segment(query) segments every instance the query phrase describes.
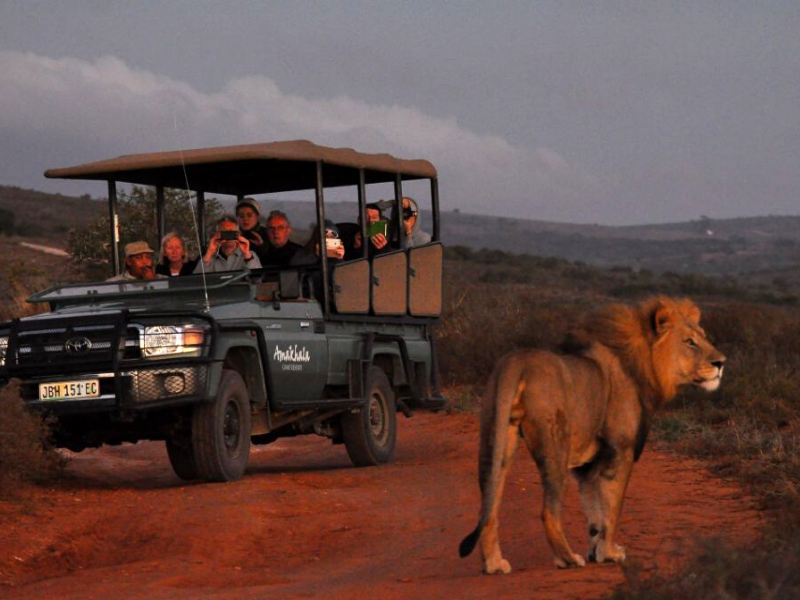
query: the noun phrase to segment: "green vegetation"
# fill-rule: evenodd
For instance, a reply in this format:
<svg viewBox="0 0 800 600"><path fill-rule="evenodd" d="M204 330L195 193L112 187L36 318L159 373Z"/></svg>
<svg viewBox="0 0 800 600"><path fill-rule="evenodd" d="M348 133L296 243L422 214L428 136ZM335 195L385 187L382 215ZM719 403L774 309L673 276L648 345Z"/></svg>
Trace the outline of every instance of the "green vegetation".
<svg viewBox="0 0 800 600"><path fill-rule="evenodd" d="M130 192L120 190L117 197L120 232L121 245L138 240L147 240L157 250L156 194L154 189L134 186ZM87 226L71 230L68 239L68 251L76 262L87 261L97 263L107 263L108 259L109 219L107 214L96 219ZM195 198L180 190L166 189L165 194L165 231L175 230L182 234L187 244L189 254L195 256L198 252L197 235L192 207L196 206ZM208 199L205 203L205 215L206 223L211 224L222 216L222 206L216 199Z"/></svg>

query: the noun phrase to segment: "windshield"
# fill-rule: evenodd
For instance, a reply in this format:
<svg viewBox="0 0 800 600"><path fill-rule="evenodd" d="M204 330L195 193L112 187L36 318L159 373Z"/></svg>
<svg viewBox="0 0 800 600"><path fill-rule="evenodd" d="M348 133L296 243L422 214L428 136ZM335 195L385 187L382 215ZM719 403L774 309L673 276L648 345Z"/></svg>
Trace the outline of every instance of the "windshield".
<svg viewBox="0 0 800 600"><path fill-rule="evenodd" d="M156 294L174 291L181 291L204 290L203 277L199 275L147 280L138 280L76 284L53 287L29 297L28 302L52 302L89 296L93 297L100 296L104 297L125 294ZM206 284L205 288L211 290L220 288L242 279L250 272L247 271L212 273L206 274Z"/></svg>

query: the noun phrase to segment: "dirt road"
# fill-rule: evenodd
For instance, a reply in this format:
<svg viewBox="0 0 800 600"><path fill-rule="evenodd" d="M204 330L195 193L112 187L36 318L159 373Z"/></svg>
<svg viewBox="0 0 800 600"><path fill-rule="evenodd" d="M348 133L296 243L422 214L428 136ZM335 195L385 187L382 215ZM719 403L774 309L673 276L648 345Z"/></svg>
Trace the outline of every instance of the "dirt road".
<svg viewBox="0 0 800 600"><path fill-rule="evenodd" d="M458 559L457 543L473 528L479 500L476 479L477 424L476 417L417 414L411 420L400 419L398 451L394 463L380 468L351 469L344 448L315 437L289 439L254 449L245 479L231 484L183 484L170 470L162 444L148 443L90 451L75 455L68 469L68 480L51 490L34 490L32 499L21 504L0 502L0 597L8 599L173 598L518 598L593 598L601 595L623 580L617 565L590 565L582 569L560 570L554 568L539 519L541 490L533 462L520 451L512 469L502 512L504 551L515 570L508 576L482 576L477 555ZM627 546L630 559L670 569L691 551L698 535L726 534L743 543L757 535L759 516L739 491L705 475L697 464L646 450L636 470L627 496L620 541ZM586 553L585 527L574 485L567 503L566 532L576 551Z"/></svg>

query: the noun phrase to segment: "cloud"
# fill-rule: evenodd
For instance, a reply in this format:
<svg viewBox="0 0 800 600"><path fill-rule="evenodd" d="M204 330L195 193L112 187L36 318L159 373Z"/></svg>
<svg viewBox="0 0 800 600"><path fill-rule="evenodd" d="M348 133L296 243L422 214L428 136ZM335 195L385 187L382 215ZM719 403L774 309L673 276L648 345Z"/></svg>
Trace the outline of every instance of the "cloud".
<svg viewBox="0 0 800 600"><path fill-rule="evenodd" d="M230 79L218 92L204 93L183 82L132 67L114 56L89 61L73 58L55 59L31 53L0 52L0 147L12 141L23 150L3 153L0 178L33 171L24 162L46 157L57 162L37 165L35 171L135 152L292 139L310 139L323 145L350 146L369 152L387 152L405 158L428 158L439 168L443 207L485 213L560 220L580 220L586 202L600 186L596 177L575 166L553 149L515 146L500 136L472 131L452 117L430 116L414 106L370 104L347 96L309 98L284 92L276 82L263 75ZM44 180L12 183L42 189Z"/></svg>

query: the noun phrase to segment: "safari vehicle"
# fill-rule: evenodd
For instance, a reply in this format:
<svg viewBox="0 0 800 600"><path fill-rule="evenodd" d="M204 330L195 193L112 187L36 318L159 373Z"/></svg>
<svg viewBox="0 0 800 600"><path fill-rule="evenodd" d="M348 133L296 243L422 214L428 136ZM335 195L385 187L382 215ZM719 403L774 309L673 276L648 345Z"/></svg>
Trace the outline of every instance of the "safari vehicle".
<svg viewBox="0 0 800 600"><path fill-rule="evenodd" d="M413 409L437 409L445 404L438 386L433 329L441 310L442 246L440 242L437 173L430 162L318 146L306 140L133 155L45 172L46 177L108 181L112 275L120 271L117 204L117 183L154 186L159 239L164 231L164 189L191 189L197 204L197 229L204 244L206 194L238 197L262 194L307 194L314 202L317 225L326 222L325 195L351 190L354 221L367 241L365 210L368 189L391 190L394 207L400 206L404 186L420 185L429 192L432 243L369 257L366 247L336 264L323 255L318 263L302 267L270 268L150 280L63 285L35 294L28 301L49 304L49 312L0 324L0 382L19 378L22 397L30 408L56 416L56 445L74 450L141 440L164 440L171 465L181 479L238 480L245 472L251 443L265 444L282 437L314 433L344 444L351 461L358 466L382 464L392 459L396 444L397 410L409 417ZM396 248L405 235L396 207L389 221ZM320 248L325 248L325 227L318 227Z"/></svg>

